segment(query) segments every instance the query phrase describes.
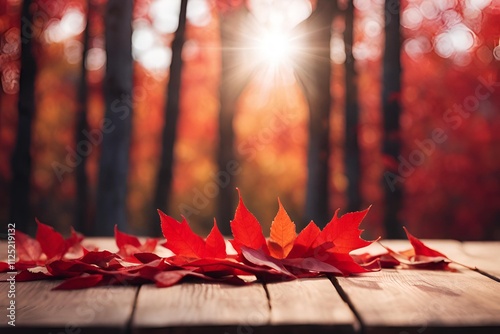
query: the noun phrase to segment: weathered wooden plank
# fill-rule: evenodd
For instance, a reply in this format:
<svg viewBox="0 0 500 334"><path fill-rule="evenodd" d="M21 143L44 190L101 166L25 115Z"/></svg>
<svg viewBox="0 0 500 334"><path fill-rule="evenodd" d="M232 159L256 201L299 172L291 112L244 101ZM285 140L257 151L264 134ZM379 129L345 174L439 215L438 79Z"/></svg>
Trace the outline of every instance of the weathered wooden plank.
<svg viewBox="0 0 500 334"><path fill-rule="evenodd" d="M266 287L268 292L271 309L271 325L275 326L296 325L307 325L316 327L314 333L322 329L328 332L338 332L353 333L359 329L359 323L347 304L342 299L330 280L326 278L319 278L317 279L302 279L293 281L267 284ZM311 328L308 328L304 333L311 332Z"/></svg>
<svg viewBox="0 0 500 334"><path fill-rule="evenodd" d="M0 322L0 329L2 333L94 333L98 332L107 333L118 333L125 332L132 314L138 287L126 287L122 286L110 287L101 287L82 290L64 291L50 291L61 281L36 281L32 282L15 282L16 327L8 326L5 321ZM93 245L103 249L117 250L112 238L91 238L84 241L86 246ZM7 296L11 286L4 281L0 285L0 309L5 311L11 301ZM6 245L3 240L0 244L1 256ZM7 278L6 273L1 278Z"/></svg>
<svg viewBox="0 0 500 334"><path fill-rule="evenodd" d="M167 288L158 288L153 285L143 285L140 289L132 322L132 332L136 333L172 332L206 333L211 331L221 333L239 333L254 332L269 323L270 314L268 301L264 287L260 284L254 284L246 286L234 286L223 284L216 284L200 283L196 284L185 283Z"/></svg>
<svg viewBox="0 0 500 334"><path fill-rule="evenodd" d="M0 240L0 261L5 261L7 258L7 241L5 240Z"/></svg>
<svg viewBox="0 0 500 334"><path fill-rule="evenodd" d="M52 291L50 290L60 282L48 281L37 281L33 282L16 282L15 287L15 327L10 326L2 319L0 330L3 334L10 333L22 333L37 332L70 333L120 333L125 331L129 322L133 308L138 287L101 287L81 290L63 291ZM6 319L5 314L10 300L7 296L10 287L8 283L1 282L0 287L0 307L2 311L2 318Z"/></svg>
<svg viewBox="0 0 500 334"><path fill-rule="evenodd" d="M469 332L472 328L476 332L487 332L500 327L500 284L478 273L465 269L461 269L457 272L421 270L386 270L376 273L365 274L355 277L337 278L338 285L343 291L358 314L367 333L384 333L391 332L398 333L402 331L419 333L442 332ZM458 242L448 241L425 241L428 245L459 261L469 258L461 250L461 246ZM399 249L407 247L402 241L386 242L391 248Z"/></svg>
<svg viewBox="0 0 500 334"><path fill-rule="evenodd" d="M466 254L474 259L475 259L475 265L479 268L500 278L500 242L463 242L463 249Z"/></svg>
<svg viewBox="0 0 500 334"><path fill-rule="evenodd" d="M461 243L454 240L423 240L428 246L441 252L447 256L452 260L470 267L477 267L482 271L497 277L500 277L500 258L496 255L500 253L500 242L467 242ZM390 240L383 243L389 247L400 250L408 248L408 242L401 240ZM462 268L462 267L455 265L451 266L455 268Z"/></svg>

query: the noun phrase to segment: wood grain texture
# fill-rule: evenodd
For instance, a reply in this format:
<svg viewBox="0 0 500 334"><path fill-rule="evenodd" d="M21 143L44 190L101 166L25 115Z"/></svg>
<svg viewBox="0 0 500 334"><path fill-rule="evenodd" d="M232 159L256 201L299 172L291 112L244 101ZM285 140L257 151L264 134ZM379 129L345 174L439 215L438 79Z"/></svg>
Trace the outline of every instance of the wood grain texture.
<svg viewBox="0 0 500 334"><path fill-rule="evenodd" d="M67 328L73 328L70 333L76 333L77 329L81 329L81 333L94 333L100 330L105 333L114 332L121 332L126 329L133 310L137 287L100 287L81 290L63 291L51 291L60 281L36 281L34 282L17 282L15 299L16 303L16 327L7 326L5 320L0 323L2 333L27 333L29 328L33 330L40 327L40 332L48 333L49 331L67 332ZM7 283L0 283L0 309L5 311L10 299L6 298L9 288Z"/></svg>
<svg viewBox="0 0 500 334"><path fill-rule="evenodd" d="M269 323L270 314L268 301L264 287L260 284L254 284L246 286L233 286L222 284L197 283L199 284L184 283L167 288L158 288L153 285L143 285L140 289L132 324L132 333L149 333L155 330L161 332L165 330L174 331L202 332L223 330L230 332L247 332L247 328L261 327Z"/></svg>
<svg viewBox="0 0 500 334"><path fill-rule="evenodd" d="M267 284L266 287L268 292L271 309L271 325L310 325L321 326L330 332L354 332L359 329L359 323L347 304L342 299L329 279L325 278L320 278L316 279L302 279L293 281Z"/></svg>
<svg viewBox="0 0 500 334"><path fill-rule="evenodd" d="M490 332L493 327L500 328L500 283L478 273L456 265L452 265L458 272L418 270L384 270L380 272L361 275L357 277L336 279L339 285L360 317L367 332L399 332L403 330L416 333L441 332L469 332L473 329L478 332ZM460 242L451 240L423 240L427 245L445 254L453 260L472 266L481 261L481 257L474 257L466 254ZM410 247L409 242L401 240L389 240L382 243L395 250L403 250ZM373 245L371 251L382 251L379 245Z"/></svg>
<svg viewBox="0 0 500 334"><path fill-rule="evenodd" d="M5 240L0 240L0 261L5 261L7 258L7 241Z"/></svg>
<svg viewBox="0 0 500 334"><path fill-rule="evenodd" d="M338 283L347 296L360 317L366 331L370 333L379 333L406 331L428 332L457 331L475 328L474 332L489 332L494 327L500 327L500 284L490 279L469 270L464 270L453 273L446 271L404 270L385 270L377 273L372 273L350 278L337 278Z"/></svg>
<svg viewBox="0 0 500 334"><path fill-rule="evenodd" d="M475 265L479 268L500 278L500 242L464 242L463 247L464 253L468 256L476 259Z"/></svg>

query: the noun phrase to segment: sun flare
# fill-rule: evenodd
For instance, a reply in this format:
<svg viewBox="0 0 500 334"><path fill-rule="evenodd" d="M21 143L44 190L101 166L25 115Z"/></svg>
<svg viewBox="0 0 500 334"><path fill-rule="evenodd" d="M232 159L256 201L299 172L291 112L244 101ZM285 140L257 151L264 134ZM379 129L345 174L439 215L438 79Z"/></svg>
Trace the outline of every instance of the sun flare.
<svg viewBox="0 0 500 334"><path fill-rule="evenodd" d="M272 31L265 33L257 40L256 47L256 54L260 62L275 66L282 65L292 60L295 48L294 44L289 35L281 31Z"/></svg>

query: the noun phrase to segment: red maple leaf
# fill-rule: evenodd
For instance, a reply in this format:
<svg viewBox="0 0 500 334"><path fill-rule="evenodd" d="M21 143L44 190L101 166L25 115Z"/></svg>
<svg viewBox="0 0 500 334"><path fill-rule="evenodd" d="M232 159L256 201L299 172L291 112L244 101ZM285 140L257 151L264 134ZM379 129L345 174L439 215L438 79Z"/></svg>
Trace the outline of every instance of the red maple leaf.
<svg viewBox="0 0 500 334"><path fill-rule="evenodd" d="M406 227L403 227L406 233L407 237L411 244L414 250L415 254L415 260L419 260L423 257L430 258L442 258L447 259L447 257L443 254L435 250L430 248L423 243L422 241L410 234Z"/></svg>
<svg viewBox="0 0 500 334"><path fill-rule="evenodd" d="M355 262L349 253L354 250L360 248L370 245L373 242L364 240L360 236L363 231L359 229L359 225L367 214L370 208L363 211L348 213L338 218L338 209L329 223L325 227L317 237L311 248L314 249L315 257L337 268L346 275L357 273L364 272L367 270Z"/></svg>
<svg viewBox="0 0 500 334"><path fill-rule="evenodd" d="M214 219L214 226L205 240L192 231L184 217L182 222L178 222L173 218L159 211L162 231L164 236L167 241L163 246L169 249L178 256L189 258L221 258L223 259L227 257L225 241Z"/></svg>
<svg viewBox="0 0 500 334"><path fill-rule="evenodd" d="M61 234L57 232L50 226L43 224L37 219L35 219L37 224L36 239L40 245L41 249L46 256L48 262L52 261L56 259L60 259L65 254L68 249L68 246L65 241Z"/></svg>
<svg viewBox="0 0 500 334"><path fill-rule="evenodd" d="M214 225L212 229L206 239L205 244L205 249L204 256L210 258L219 258L223 259L227 257L226 248L226 244L224 239L222 235L217 226L215 219L214 220Z"/></svg>
<svg viewBox="0 0 500 334"><path fill-rule="evenodd" d="M326 225L317 238L313 246L318 246L327 242L333 243L333 248L330 250L335 253L347 254L353 250L370 245L372 242L364 240L360 237L361 233L365 230L360 230L359 226L361 222L368 213L370 208L362 211L347 213L339 218L337 210L330 222Z"/></svg>
<svg viewBox="0 0 500 334"><path fill-rule="evenodd" d="M262 249L266 254L269 253L265 238L262 232L262 229L260 224L253 214L251 214L245 206L242 199L241 195L238 190L239 198L239 203L236 210L234 218L230 223L232 232L234 239L230 241L233 246L238 253L241 254L241 247L244 246L255 250Z"/></svg>
<svg viewBox="0 0 500 334"><path fill-rule="evenodd" d="M73 277L66 280L54 288L52 290L70 290L83 289L98 286L104 280L105 276L101 274L83 274L85 275Z"/></svg>
<svg viewBox="0 0 500 334"><path fill-rule="evenodd" d="M16 231L16 254L18 257L20 262L27 262L38 263L41 259L43 253L39 242L28 235L20 231Z"/></svg>
<svg viewBox="0 0 500 334"><path fill-rule="evenodd" d="M294 258L303 257L304 255L309 253L313 244L321 233L321 231L317 225L312 221L299 233L299 234L296 238L293 245L292 249L287 257L290 258Z"/></svg>
<svg viewBox="0 0 500 334"><path fill-rule="evenodd" d="M200 258L204 256L205 250L205 243L203 239L192 231L184 217L183 218L182 222L178 222L173 218L158 210L160 216L162 232L167 241L164 246L176 254L190 258Z"/></svg>
<svg viewBox="0 0 500 334"><path fill-rule="evenodd" d="M134 255L138 253L153 253L158 243L157 239L147 238L143 244L137 237L127 234L123 232L119 231L117 225L115 225L114 230L115 236L115 240L116 244L119 249L117 253L119 255L125 260L131 262L137 262L138 260Z"/></svg>

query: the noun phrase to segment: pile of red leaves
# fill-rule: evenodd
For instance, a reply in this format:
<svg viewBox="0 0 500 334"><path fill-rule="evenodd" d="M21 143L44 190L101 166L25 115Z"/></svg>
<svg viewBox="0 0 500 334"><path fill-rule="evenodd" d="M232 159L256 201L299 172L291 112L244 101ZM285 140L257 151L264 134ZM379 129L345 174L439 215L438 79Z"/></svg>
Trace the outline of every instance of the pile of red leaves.
<svg viewBox="0 0 500 334"><path fill-rule="evenodd" d="M268 241L263 235L260 223L247 209L240 198L231 227L234 239L229 240L236 252L232 254L226 253L226 243L215 222L210 234L204 239L194 233L184 218L181 223L159 210L162 232L167 241L159 246L157 239L147 239L142 244L137 237L123 233L115 227L115 241L119 250L115 253L106 250L88 249L80 244L84 237L72 230L70 238L65 239L50 227L37 221L38 229L35 240L19 231L15 233L17 260L14 267L0 262L0 271L19 271L15 279L21 281L47 279L65 279L56 289L78 289L101 285L154 283L161 287L171 286L182 280L190 278L233 284L247 284L248 280L242 280L242 276L254 276L262 282L280 281L331 274L336 275L349 275L401 265L418 268L446 269L449 261L446 256L425 246L422 242L406 232L414 250L400 253L387 249L386 253L374 256L369 254L351 256L350 251L367 246L373 242L361 239L359 225L370 209L359 212L348 213L338 218L337 211L331 220L322 230L312 221L297 235L295 226L280 202L278 212L272 223ZM161 245L174 253L169 256L160 256L158 250Z"/></svg>

